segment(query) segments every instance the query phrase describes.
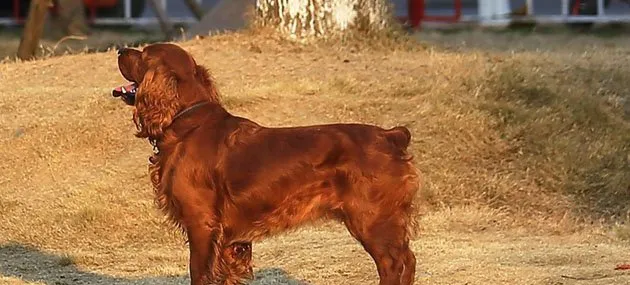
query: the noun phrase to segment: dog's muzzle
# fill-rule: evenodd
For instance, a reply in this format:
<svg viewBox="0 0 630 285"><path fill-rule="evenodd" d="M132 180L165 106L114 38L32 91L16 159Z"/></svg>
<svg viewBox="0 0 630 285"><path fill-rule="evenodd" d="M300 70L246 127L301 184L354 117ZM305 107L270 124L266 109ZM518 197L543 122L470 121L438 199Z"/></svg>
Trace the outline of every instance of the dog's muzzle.
<svg viewBox="0 0 630 285"><path fill-rule="evenodd" d="M113 90L112 93L113 97L121 97L124 102L129 105L135 105L135 98L137 90L137 86L136 83L132 83L127 85L118 87Z"/></svg>

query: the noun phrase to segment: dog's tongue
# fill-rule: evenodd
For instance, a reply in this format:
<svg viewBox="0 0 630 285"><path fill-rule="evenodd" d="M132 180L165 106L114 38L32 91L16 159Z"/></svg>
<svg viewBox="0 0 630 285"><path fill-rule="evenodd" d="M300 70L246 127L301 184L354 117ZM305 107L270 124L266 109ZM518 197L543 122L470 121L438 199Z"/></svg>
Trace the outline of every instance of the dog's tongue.
<svg viewBox="0 0 630 285"><path fill-rule="evenodd" d="M115 88L112 93L114 97L119 97L124 95L122 94L128 94L135 95L136 91L136 84L134 83L129 83L131 84L120 86Z"/></svg>

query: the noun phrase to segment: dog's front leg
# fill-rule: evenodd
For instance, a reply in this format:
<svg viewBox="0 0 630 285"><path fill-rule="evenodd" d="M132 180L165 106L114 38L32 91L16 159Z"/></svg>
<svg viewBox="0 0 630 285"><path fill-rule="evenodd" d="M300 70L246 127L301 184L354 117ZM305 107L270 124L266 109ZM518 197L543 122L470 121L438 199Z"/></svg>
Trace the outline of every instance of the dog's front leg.
<svg viewBox="0 0 630 285"><path fill-rule="evenodd" d="M190 253L190 271L191 285L203 285L210 284L213 278L212 273L212 267L217 258L216 243L218 236L218 231L206 225L189 228L187 230Z"/></svg>

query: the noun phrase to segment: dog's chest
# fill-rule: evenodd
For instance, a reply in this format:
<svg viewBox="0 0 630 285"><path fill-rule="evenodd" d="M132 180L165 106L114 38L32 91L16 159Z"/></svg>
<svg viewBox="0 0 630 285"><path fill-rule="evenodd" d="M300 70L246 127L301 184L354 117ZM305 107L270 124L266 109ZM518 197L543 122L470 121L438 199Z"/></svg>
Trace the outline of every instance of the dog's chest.
<svg viewBox="0 0 630 285"><path fill-rule="evenodd" d="M167 213L176 219L178 223L186 224L184 217L194 217L211 214L207 209L214 209L216 201L216 191L208 191L211 188L208 182L211 180L204 164L199 162L197 157L192 154L186 155L182 151L168 153L167 157L165 152L159 153L160 159L158 175L159 177L156 189L156 194L158 198L158 202Z"/></svg>

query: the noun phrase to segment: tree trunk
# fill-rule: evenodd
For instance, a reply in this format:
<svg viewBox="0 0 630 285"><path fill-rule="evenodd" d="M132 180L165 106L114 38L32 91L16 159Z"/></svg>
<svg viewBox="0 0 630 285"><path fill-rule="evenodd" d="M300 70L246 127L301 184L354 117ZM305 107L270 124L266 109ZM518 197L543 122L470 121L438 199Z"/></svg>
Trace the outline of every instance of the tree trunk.
<svg viewBox="0 0 630 285"><path fill-rule="evenodd" d="M272 27L292 38L327 37L338 35L352 31L367 33L381 31L389 28L392 20L390 5L388 0L256 0L256 9L257 23L264 27Z"/></svg>
<svg viewBox="0 0 630 285"><path fill-rule="evenodd" d="M85 35L89 33L89 29L85 13L85 6L82 0L57 0L58 8L58 12L57 24L65 36L81 36Z"/></svg>
<svg viewBox="0 0 630 285"><path fill-rule="evenodd" d="M30 6L27 20L25 24L17 54L18 58L25 60L29 60L34 58L38 44L43 32L45 19L48 9L53 6L52 0L35 0L30 3Z"/></svg>
<svg viewBox="0 0 630 285"><path fill-rule="evenodd" d="M167 41L174 39L174 28L172 23L169 18L167 13L162 6L157 0L149 0L149 3L153 9L158 19L158 21Z"/></svg>
<svg viewBox="0 0 630 285"><path fill-rule="evenodd" d="M185 4L187 5L189 9L193 14L197 20L201 20L203 17L205 13L201 5L194 0L184 0Z"/></svg>

